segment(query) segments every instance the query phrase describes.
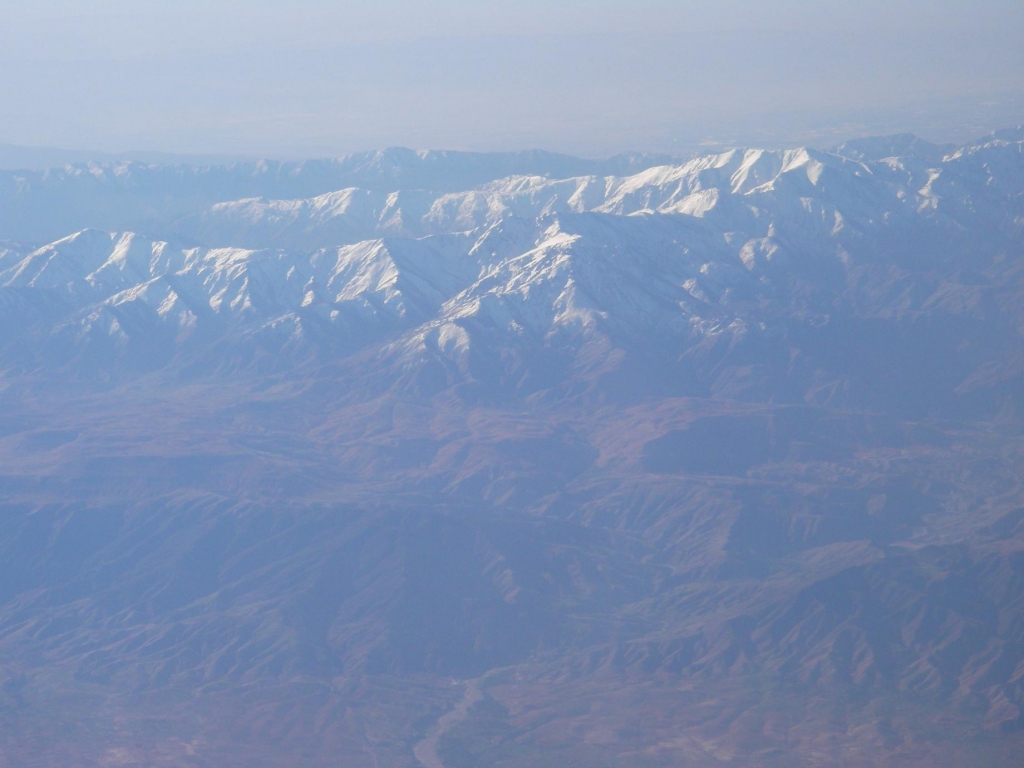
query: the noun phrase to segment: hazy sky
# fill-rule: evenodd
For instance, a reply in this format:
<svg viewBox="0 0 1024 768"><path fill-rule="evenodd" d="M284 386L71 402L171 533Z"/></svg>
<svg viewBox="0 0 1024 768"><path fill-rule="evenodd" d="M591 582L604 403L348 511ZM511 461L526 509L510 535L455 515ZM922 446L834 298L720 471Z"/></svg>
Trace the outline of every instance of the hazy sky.
<svg viewBox="0 0 1024 768"><path fill-rule="evenodd" d="M685 150L702 141L810 141L866 131L912 130L941 139L1024 120L1024 4L1018 0L939 0L705 1L524 0L519 2L391 0L387 2L228 0L38 0L27 2L0 0L0 142L117 151L140 149L289 156L330 154L385 145L496 149L538 146L597 155L624 149Z"/></svg>

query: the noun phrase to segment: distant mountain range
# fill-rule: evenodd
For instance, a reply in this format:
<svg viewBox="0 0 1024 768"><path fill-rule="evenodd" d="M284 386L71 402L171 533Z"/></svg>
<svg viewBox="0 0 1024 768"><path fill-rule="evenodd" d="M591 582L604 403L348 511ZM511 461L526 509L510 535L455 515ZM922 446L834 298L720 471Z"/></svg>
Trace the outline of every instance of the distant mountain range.
<svg viewBox="0 0 1024 768"><path fill-rule="evenodd" d="M394 149L324 161L193 166L112 162L0 173L0 761L29 766L681 766L1016 766L1024 749L1024 133L1016 128L955 148L904 136L861 139L827 150L740 150L683 159L636 154L596 162L541 152L477 154Z"/></svg>
<svg viewBox="0 0 1024 768"><path fill-rule="evenodd" d="M245 161L252 159L242 156L232 156L205 154L192 154L151 151L125 152L104 152L84 150L72 150L48 147L38 147L9 144L0 144L0 170L27 171L44 171L73 164L134 162L138 163L159 164L218 165Z"/></svg>
<svg viewBox="0 0 1024 768"><path fill-rule="evenodd" d="M627 174L673 160L667 156L625 154L600 162L540 151L485 154L393 148L387 150L357 153L336 159L297 161L248 161L222 165L177 163L157 164L126 161L78 163L39 171L0 171L0 223L5 239L41 243L87 227L117 230L134 229L162 235L178 217L200 213L212 204L250 197L287 198L311 197L354 187L380 193L402 190L463 191L511 175L537 175L564 178L586 175Z"/></svg>

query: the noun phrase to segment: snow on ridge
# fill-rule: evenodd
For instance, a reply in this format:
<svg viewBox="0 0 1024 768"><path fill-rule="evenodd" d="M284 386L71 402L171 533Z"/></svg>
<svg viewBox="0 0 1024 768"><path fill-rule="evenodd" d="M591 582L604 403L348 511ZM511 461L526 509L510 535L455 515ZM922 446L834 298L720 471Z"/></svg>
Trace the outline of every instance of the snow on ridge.
<svg viewBox="0 0 1024 768"><path fill-rule="evenodd" d="M219 204L203 214L201 227L183 234L223 243L275 242L292 248L342 244L385 234L415 237L441 233L485 228L507 216L533 218L566 212L598 211L622 216L643 212L705 216L729 197L755 197L773 192L779 183L817 187L824 177L833 180L828 191L806 192L813 195L842 194L874 174L868 164L835 154L804 149L779 151L737 150L695 158L683 164L653 167L627 177L582 176L559 179L526 175L509 176L470 190L444 193L404 192L376 195L365 190L345 190L306 200L248 200ZM877 193L897 197L900 168L890 165ZM902 179L902 187L913 188L912 179Z"/></svg>
<svg viewBox="0 0 1024 768"><path fill-rule="evenodd" d="M765 296L775 281L830 279L893 255L903 236L928 245L930 258L943 258L969 239L991 250L1019 233L1024 165L1020 143L1002 137L938 159L909 139L878 143L876 154L904 145L907 156L870 159L865 145L841 151L736 149L620 176L581 175L560 178L518 173L459 192L396 191L387 193L351 187L308 198L272 199L253 197L214 204L173 238L150 238L135 232L86 229L28 253L2 252L0 287L58 294L70 314L63 322L131 341L162 327L179 343L224 334L282 333L295 345L312 333L353 346L383 339L407 339L398 346L464 361L484 331L550 344L622 334L700 334L738 322L737 296Z"/></svg>

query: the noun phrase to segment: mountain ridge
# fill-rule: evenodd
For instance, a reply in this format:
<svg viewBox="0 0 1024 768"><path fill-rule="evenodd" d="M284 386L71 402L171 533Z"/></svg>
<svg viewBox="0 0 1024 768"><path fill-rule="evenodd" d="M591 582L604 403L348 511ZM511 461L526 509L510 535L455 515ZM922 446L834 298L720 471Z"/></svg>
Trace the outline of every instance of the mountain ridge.
<svg viewBox="0 0 1024 768"><path fill-rule="evenodd" d="M409 217L399 192L379 196L380 214L355 214L363 223L339 230L330 222L348 216L353 190L313 199L309 233L327 235L319 244L276 227L260 229L264 208L250 216L249 201L215 205L210 211L239 211L250 231L246 238L207 233L208 246L194 247L195 231L182 230L175 246L131 233L108 235L90 229L17 257L9 251L0 280L5 291L47 290L73 311L53 328L56 332L117 339L149 347L143 335L162 326L168 351L197 331L246 337L256 344L325 346L327 359L341 349L376 343L453 363L470 348L475 327L495 344L499 331L513 347L524 332L542 346L557 338L592 338L610 348L650 334L698 349L724 330L737 338L748 334L755 314L762 332L787 334L787 323L822 323L838 310L863 320L883 320L895 310L910 320L933 304L947 307L936 316L972 318L979 291L991 293L1007 248L1012 247L1022 213L1012 187L1024 170L1020 143L997 141L946 156L938 169L909 168L888 159L869 164L805 150L725 152L674 166L657 167L623 179L512 177L485 185L482 203L477 192L444 194L419 206L423 216ZM774 300L802 283L801 298L774 321L755 307L758 301ZM939 292L893 304L891 292L911 278ZM322 202L342 201L341 213L319 217ZM989 155L1004 161L994 172ZM278 248L252 247L278 241Z"/></svg>

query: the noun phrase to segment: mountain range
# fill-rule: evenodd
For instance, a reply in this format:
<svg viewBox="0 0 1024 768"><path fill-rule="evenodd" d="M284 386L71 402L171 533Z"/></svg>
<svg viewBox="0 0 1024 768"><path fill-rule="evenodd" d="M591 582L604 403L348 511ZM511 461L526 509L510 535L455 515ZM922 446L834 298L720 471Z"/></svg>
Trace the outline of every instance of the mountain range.
<svg viewBox="0 0 1024 768"><path fill-rule="evenodd" d="M208 167L112 162L0 174L0 766L47 766L636 766L1017 766L1024 747L1024 133L1014 128L963 146L938 146L908 135L855 140L831 149L737 149L688 159L628 154L600 162L538 152L493 155L392 149L327 161L238 163Z"/></svg>

